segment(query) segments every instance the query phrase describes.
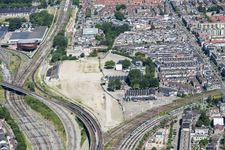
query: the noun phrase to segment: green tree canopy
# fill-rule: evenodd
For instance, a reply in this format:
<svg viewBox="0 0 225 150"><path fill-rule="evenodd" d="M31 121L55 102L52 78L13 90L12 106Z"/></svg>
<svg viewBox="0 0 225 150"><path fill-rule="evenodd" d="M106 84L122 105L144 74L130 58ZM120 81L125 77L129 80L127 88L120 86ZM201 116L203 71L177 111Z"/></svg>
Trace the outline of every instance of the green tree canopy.
<svg viewBox="0 0 225 150"><path fill-rule="evenodd" d="M98 15L98 13L95 9L94 14L94 15Z"/></svg>
<svg viewBox="0 0 225 150"><path fill-rule="evenodd" d="M108 84L108 88L112 90L113 92L115 90L116 86L115 81L114 80L110 80Z"/></svg>
<svg viewBox="0 0 225 150"><path fill-rule="evenodd" d="M140 55L143 56L144 56L144 54L139 52L136 52L135 55L136 56Z"/></svg>
<svg viewBox="0 0 225 150"><path fill-rule="evenodd" d="M48 26L49 28L53 20L54 16L53 14L49 14L47 10L43 10L40 12L33 13L29 16L30 20L30 23L31 21L33 25L44 26Z"/></svg>
<svg viewBox="0 0 225 150"><path fill-rule="evenodd" d="M126 9L126 5L124 4L117 4L116 6L116 10L119 11L121 9Z"/></svg>
<svg viewBox="0 0 225 150"><path fill-rule="evenodd" d="M81 53L80 57L82 58L86 55L84 53Z"/></svg>
<svg viewBox="0 0 225 150"><path fill-rule="evenodd" d="M60 53L55 53L52 55L51 62L55 62L59 61L61 57Z"/></svg>
<svg viewBox="0 0 225 150"><path fill-rule="evenodd" d="M119 78L116 78L114 84L115 82L115 85L116 89L120 89L122 84L122 83Z"/></svg>
<svg viewBox="0 0 225 150"><path fill-rule="evenodd" d="M88 7L86 9L86 17L91 17L91 9L92 8Z"/></svg>
<svg viewBox="0 0 225 150"><path fill-rule="evenodd" d="M131 61L127 59L126 59L122 61L122 64L123 68L127 68L131 65Z"/></svg>
<svg viewBox="0 0 225 150"><path fill-rule="evenodd" d="M116 19L121 20L125 19L124 18L124 14L120 11L116 11L115 14Z"/></svg>
<svg viewBox="0 0 225 150"><path fill-rule="evenodd" d="M105 64L106 67L111 67L115 66L115 62L112 60L108 61L106 61Z"/></svg>
<svg viewBox="0 0 225 150"><path fill-rule="evenodd" d="M138 69L134 69L130 71L129 72L129 73L126 78L127 79L125 79L129 86L130 84L131 86L131 82L133 84L137 84L138 83L137 80L139 80L140 81L142 77L141 71Z"/></svg>

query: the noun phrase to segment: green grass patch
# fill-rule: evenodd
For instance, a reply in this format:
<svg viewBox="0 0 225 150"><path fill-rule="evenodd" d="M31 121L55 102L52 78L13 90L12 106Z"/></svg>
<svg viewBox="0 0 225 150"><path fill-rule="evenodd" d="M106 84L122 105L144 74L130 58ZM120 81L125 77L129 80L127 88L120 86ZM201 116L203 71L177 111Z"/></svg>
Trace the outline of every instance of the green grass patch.
<svg viewBox="0 0 225 150"><path fill-rule="evenodd" d="M80 146L81 148L83 144L87 138L87 132L85 128L84 127L83 123L80 121L79 121L77 117L75 117L75 121L78 123L79 127L79 128L81 131L81 137Z"/></svg>
<svg viewBox="0 0 225 150"><path fill-rule="evenodd" d="M55 86L60 89L61 89L61 84Z"/></svg>

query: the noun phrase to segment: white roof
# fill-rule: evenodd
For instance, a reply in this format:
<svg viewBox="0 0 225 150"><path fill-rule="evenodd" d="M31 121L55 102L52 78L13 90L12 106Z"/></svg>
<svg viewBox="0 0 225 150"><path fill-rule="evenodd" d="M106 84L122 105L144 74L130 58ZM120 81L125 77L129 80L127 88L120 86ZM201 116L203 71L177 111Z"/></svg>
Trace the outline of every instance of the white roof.
<svg viewBox="0 0 225 150"><path fill-rule="evenodd" d="M223 126L224 124L223 118L215 118L213 119L214 125L220 124L219 125Z"/></svg>

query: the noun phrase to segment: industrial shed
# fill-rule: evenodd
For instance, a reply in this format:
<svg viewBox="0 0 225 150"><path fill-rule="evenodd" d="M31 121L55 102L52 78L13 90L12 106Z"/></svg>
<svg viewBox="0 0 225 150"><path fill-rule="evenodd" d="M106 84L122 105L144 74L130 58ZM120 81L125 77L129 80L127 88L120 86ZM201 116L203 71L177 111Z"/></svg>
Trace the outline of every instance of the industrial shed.
<svg viewBox="0 0 225 150"><path fill-rule="evenodd" d="M42 42L48 29L48 27L46 26L38 26L34 28L33 32L14 32L10 38L9 37L8 43L15 44L17 44L18 41L23 40L37 40L38 43Z"/></svg>
<svg viewBox="0 0 225 150"><path fill-rule="evenodd" d="M135 101L140 100L144 100L142 101L149 100L157 100L157 97L155 95L155 89L151 88L150 89L140 90L142 89L136 90L126 90L125 95L126 99L129 100Z"/></svg>
<svg viewBox="0 0 225 150"><path fill-rule="evenodd" d="M51 81L59 81L59 75L60 71L61 63L59 60L58 62L54 63L53 67L49 68L47 71L45 79Z"/></svg>
<svg viewBox="0 0 225 150"><path fill-rule="evenodd" d="M159 89L159 93L160 93L165 96L176 96L177 94L177 90L169 88L165 88L161 87Z"/></svg>
<svg viewBox="0 0 225 150"><path fill-rule="evenodd" d="M0 29L0 42L4 37L5 35L8 31L8 27L4 26L1 26Z"/></svg>

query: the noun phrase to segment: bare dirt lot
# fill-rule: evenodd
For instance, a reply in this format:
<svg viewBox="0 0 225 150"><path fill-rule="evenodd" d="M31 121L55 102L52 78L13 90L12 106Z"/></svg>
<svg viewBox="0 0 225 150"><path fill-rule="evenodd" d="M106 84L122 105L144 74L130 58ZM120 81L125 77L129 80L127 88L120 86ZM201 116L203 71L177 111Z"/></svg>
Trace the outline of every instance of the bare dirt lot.
<svg viewBox="0 0 225 150"><path fill-rule="evenodd" d="M60 69L60 81L52 82L47 82L48 85L56 88L65 95L71 98L93 110L93 111L103 127L103 131L106 131L111 128L120 123L123 119L121 106L114 100L104 92L100 84L101 80L102 74L99 69L99 63L98 59L93 59L87 60L85 59L77 61L64 61ZM105 95L105 100L104 98Z"/></svg>

